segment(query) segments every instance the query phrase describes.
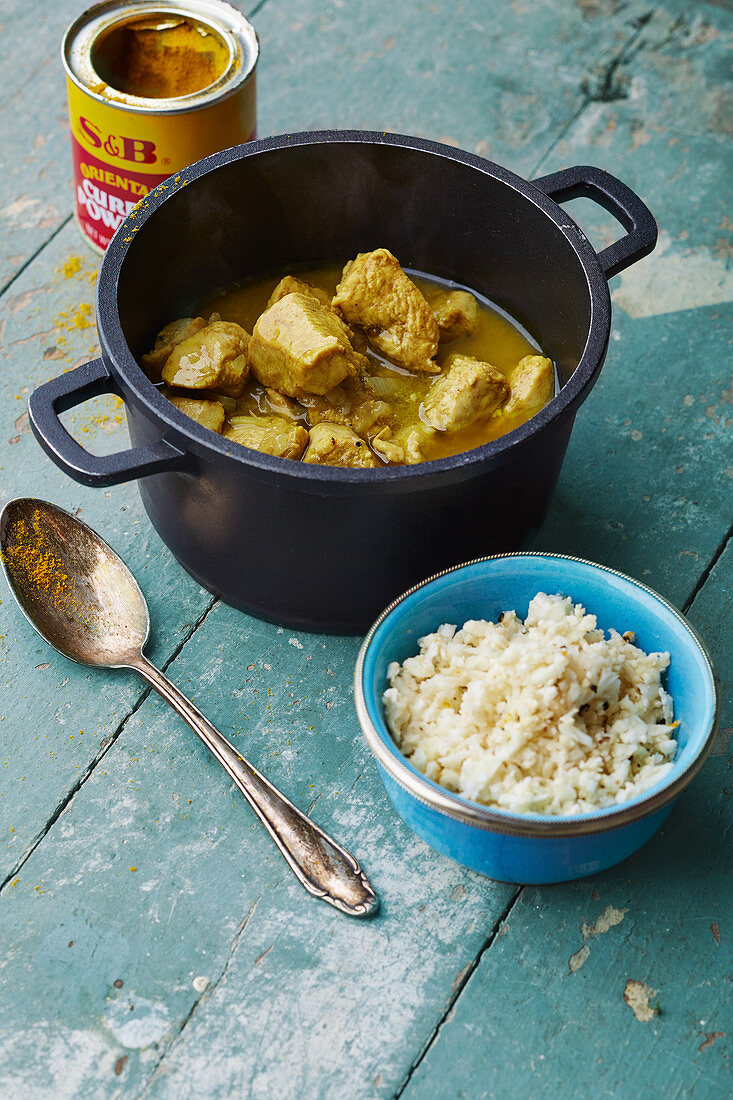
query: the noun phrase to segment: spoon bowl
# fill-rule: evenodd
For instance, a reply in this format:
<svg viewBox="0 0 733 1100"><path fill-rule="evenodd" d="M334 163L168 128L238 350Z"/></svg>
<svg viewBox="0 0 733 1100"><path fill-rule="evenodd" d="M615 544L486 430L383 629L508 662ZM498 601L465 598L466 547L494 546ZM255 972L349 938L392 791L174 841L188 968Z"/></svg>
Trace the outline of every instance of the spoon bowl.
<svg viewBox="0 0 733 1100"><path fill-rule="evenodd" d="M11 589L29 622L47 642L72 661L91 667L134 670L152 686L190 726L225 769L259 817L302 885L314 896L322 898L349 916L368 916L376 912L379 900L356 859L308 818L239 753L175 685L142 654L151 625L145 597L127 566L99 535L73 515L50 503L31 498L20 498L9 502L0 514L0 558Z"/></svg>
<svg viewBox="0 0 733 1100"><path fill-rule="evenodd" d="M0 550L8 582L25 616L42 637L67 658L87 666L116 668L128 667L147 642L150 621L146 601L134 577L122 560L93 530L62 509L47 502L30 498L20 498L9 502L0 516Z"/></svg>

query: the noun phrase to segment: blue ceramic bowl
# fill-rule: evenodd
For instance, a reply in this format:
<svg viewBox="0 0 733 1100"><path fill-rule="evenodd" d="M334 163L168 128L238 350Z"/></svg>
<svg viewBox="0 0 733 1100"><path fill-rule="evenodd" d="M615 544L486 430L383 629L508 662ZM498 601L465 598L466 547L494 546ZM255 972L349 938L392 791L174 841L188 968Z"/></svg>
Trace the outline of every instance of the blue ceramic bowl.
<svg viewBox="0 0 733 1100"><path fill-rule="evenodd" d="M364 735L376 758L388 794L403 820L432 847L473 869L505 882L537 884L565 881L598 872L623 860L649 839L662 825L677 796L701 767L714 739L718 724L719 690L710 656L695 630L667 601L643 584L611 569L575 558L549 554L518 553L483 558L454 568L424 581L393 602L373 625L360 650L355 673L356 707ZM428 779L407 761L394 744L385 722L381 698L387 684L386 671L391 661L400 661L418 652L418 639L446 622L461 625L468 619L496 620L502 611L514 610L524 618L530 600L539 592L566 594L596 616L601 629L634 630L637 645L645 651L668 651L672 657L664 684L674 700L678 747L673 766L662 781L630 801L590 813L559 816L513 812L481 805L455 794Z"/></svg>

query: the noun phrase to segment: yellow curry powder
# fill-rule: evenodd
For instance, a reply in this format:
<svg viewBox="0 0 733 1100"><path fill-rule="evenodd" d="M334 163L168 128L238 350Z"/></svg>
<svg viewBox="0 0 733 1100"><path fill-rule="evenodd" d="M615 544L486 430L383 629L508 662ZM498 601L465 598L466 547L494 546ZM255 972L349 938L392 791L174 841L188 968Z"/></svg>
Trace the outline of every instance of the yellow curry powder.
<svg viewBox="0 0 733 1100"><path fill-rule="evenodd" d="M91 283L95 283L98 276L98 269L85 270L84 263L79 255L72 254L66 258L56 270L68 280L77 276L86 280Z"/></svg>
<svg viewBox="0 0 733 1100"><path fill-rule="evenodd" d="M73 313L62 311L55 319L55 325L58 330L70 332L75 329L82 330L92 327L94 323L93 314L93 304L86 302L80 302Z"/></svg>
<svg viewBox="0 0 733 1100"><path fill-rule="evenodd" d="M9 567L14 583L30 594L35 587L49 594L57 610L76 614L77 603L64 562L58 558L40 522L40 515L36 511L31 530L23 519L16 520L12 529L12 539L2 554Z"/></svg>
<svg viewBox="0 0 733 1100"><path fill-rule="evenodd" d="M69 278L80 271L81 267L81 260L79 256L71 255L62 264L61 270L65 278Z"/></svg>
<svg viewBox="0 0 733 1100"><path fill-rule="evenodd" d="M117 34L119 38L107 78L112 87L127 94L145 98L174 98L198 92L215 82L224 71L228 58L228 53L220 39L200 25L187 19L163 23L140 19L129 23Z"/></svg>

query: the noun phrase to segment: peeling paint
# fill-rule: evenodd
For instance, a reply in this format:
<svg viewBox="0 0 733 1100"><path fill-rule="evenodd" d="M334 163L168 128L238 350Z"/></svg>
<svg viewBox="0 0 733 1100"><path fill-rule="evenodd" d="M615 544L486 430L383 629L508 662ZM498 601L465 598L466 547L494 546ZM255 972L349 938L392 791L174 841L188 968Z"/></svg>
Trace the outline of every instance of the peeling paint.
<svg viewBox="0 0 733 1100"><path fill-rule="evenodd" d="M143 1049L159 1041L170 1027L170 1013L165 1004L147 999L131 993L110 1003L104 1021L105 1025L122 1046L133 1049Z"/></svg>
<svg viewBox="0 0 733 1100"><path fill-rule="evenodd" d="M607 905L596 921L592 923L583 920L581 924L581 933L585 941L592 937L606 933L611 928L621 923L629 909L623 908L615 908L611 905Z"/></svg>
<svg viewBox="0 0 733 1100"><path fill-rule="evenodd" d="M43 203L41 199L33 198L28 195L23 195L0 211L0 218L8 222L11 229L45 228L52 224L54 220L60 217L57 207L49 203Z"/></svg>
<svg viewBox="0 0 733 1100"><path fill-rule="evenodd" d="M570 973L575 973L583 966L590 954L590 949L586 943L580 949L570 956L568 963Z"/></svg>
<svg viewBox="0 0 733 1100"><path fill-rule="evenodd" d="M655 1015L659 1013L659 1008L657 1004L650 1004L650 998L656 997L656 991L644 983L630 978L625 984L623 996L625 1002L632 1011L638 1021L647 1023L651 1021Z"/></svg>
<svg viewBox="0 0 733 1100"><path fill-rule="evenodd" d="M468 962L458 973L451 984L451 993L454 995L461 987L465 978L472 966L472 962Z"/></svg>
<svg viewBox="0 0 733 1100"><path fill-rule="evenodd" d="M699 1046L697 1051L702 1052L714 1046L715 1042L719 1039L725 1037L725 1031L714 1031L712 1032L706 1032L704 1041Z"/></svg>
<svg viewBox="0 0 733 1100"><path fill-rule="evenodd" d="M661 231L656 251L641 264L635 265L621 274L620 284L612 293L613 302L633 318L651 317L657 315L713 305L733 300L733 268L724 257L718 257L705 245L681 251L668 232Z"/></svg>

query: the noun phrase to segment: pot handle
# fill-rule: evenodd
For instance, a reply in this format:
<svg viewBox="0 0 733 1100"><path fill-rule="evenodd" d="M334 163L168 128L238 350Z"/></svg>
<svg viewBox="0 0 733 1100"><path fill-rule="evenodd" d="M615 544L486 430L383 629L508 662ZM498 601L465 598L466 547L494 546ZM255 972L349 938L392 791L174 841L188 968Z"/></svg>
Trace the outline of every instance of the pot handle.
<svg viewBox="0 0 733 1100"><path fill-rule="evenodd" d="M110 486L180 466L185 458L184 453L164 439L154 445L135 448L104 456L95 456L83 448L68 432L59 418L59 414L92 398L107 393L121 395L116 382L103 359L96 359L43 384L32 393L29 400L29 420L34 433L42 448L65 473L80 483L95 487Z"/></svg>
<svg viewBox="0 0 733 1100"><path fill-rule="evenodd" d="M614 176L599 168L592 166L576 166L534 180L531 182L550 198L559 203L577 197L587 197L597 202L620 222L628 232L622 238L598 253L598 259L606 278L610 278L653 251L657 240L657 223L647 206L632 190Z"/></svg>

